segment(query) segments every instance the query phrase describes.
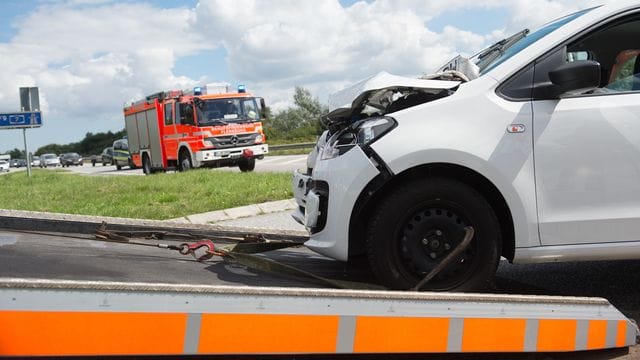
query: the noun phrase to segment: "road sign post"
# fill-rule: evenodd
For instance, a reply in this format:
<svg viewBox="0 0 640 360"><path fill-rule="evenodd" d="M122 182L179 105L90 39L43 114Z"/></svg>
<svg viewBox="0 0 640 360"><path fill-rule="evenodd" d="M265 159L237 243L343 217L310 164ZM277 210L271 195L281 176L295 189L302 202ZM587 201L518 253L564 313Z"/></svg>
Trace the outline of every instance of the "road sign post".
<svg viewBox="0 0 640 360"><path fill-rule="evenodd" d="M0 129L23 129L23 136L28 177L31 177L31 161L28 150L26 132L26 128L36 128L42 126L42 116L39 105L39 92L37 87L22 87L19 89L21 104L21 111L13 113L0 113Z"/></svg>

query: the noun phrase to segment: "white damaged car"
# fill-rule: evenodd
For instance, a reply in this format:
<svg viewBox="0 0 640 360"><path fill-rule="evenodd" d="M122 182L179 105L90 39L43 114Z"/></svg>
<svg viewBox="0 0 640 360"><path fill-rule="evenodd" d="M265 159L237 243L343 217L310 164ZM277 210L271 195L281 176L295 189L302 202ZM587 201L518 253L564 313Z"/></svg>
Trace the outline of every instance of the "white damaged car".
<svg viewBox="0 0 640 360"><path fill-rule="evenodd" d="M331 97L332 110L323 120L328 129L309 158L308 171L294 173L293 188L299 207L292 215L311 232L307 248L342 261L365 254L379 282L393 289L407 289L415 285L461 243L467 225L476 230L469 247L424 287L433 290L475 290L485 287L494 274L501 256L514 263L627 259L640 259L640 42L640 3L616 3L572 13L532 31L524 30L489 47L470 59L458 57L426 79L405 78L381 73Z"/></svg>

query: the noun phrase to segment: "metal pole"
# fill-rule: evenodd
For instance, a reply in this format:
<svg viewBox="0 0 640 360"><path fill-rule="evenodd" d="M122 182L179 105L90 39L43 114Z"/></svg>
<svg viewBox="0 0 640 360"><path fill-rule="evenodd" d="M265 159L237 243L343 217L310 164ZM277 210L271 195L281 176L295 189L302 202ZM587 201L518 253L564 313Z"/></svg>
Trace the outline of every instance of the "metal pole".
<svg viewBox="0 0 640 360"><path fill-rule="evenodd" d="M25 152L26 162L27 170L29 179L31 176L31 161L28 150L27 143L26 132L26 128L23 128L23 136Z"/></svg>

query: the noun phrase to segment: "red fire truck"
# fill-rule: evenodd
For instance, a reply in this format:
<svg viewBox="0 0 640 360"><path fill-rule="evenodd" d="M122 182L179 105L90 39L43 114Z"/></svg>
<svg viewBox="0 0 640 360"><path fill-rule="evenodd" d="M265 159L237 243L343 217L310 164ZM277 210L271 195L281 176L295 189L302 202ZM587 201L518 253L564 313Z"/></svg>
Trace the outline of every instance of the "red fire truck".
<svg viewBox="0 0 640 360"><path fill-rule="evenodd" d="M154 94L123 108L130 152L134 165L143 168L145 175L173 168L182 171L199 167L238 166L242 172L253 171L256 159L262 159L268 150L262 124L265 117L265 106L264 99L250 95L241 84L237 93L228 92L228 87L221 89L209 86L195 88L191 91L174 90Z"/></svg>

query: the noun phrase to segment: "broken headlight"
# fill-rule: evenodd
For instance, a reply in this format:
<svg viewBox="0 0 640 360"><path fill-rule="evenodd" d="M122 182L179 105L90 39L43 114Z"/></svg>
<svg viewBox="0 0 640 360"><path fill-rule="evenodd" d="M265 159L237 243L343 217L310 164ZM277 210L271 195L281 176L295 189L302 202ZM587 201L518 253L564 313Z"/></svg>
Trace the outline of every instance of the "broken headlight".
<svg viewBox="0 0 640 360"><path fill-rule="evenodd" d="M372 143L387 133L397 125L396 121L392 118L388 117L374 117L361 120L356 122L335 134L329 139L324 147L321 158L323 160L332 159L345 153L356 145L361 146L367 145Z"/></svg>

